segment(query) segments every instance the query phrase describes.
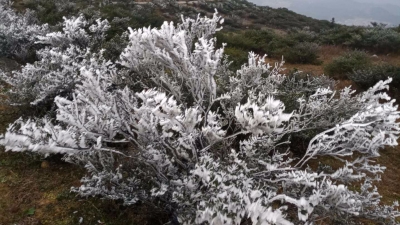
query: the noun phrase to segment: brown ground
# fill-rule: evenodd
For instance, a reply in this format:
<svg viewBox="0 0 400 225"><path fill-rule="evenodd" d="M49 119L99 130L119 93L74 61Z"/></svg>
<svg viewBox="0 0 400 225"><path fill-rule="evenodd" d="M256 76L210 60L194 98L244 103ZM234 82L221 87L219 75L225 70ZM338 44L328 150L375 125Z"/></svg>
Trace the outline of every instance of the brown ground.
<svg viewBox="0 0 400 225"><path fill-rule="evenodd" d="M98 224L112 224L121 225L125 224L152 225L158 225L163 224L169 220L167 216L152 207L144 205L131 207L124 207L114 201L104 200L95 198L83 199L70 192L71 186L80 186L80 179L84 173L82 169L70 164L61 161L58 156L45 160L40 157L21 153L12 153L0 151L0 225L9 225L13 224L22 225L66 225L85 224L89 225ZM82 217L82 223L78 223Z"/></svg>
<svg viewBox="0 0 400 225"><path fill-rule="evenodd" d="M79 181L85 171L73 165L62 162L58 156L45 159L29 154L4 152L0 149L0 225L16 224L21 225L33 225L37 224L50 225L60 225L79 224L79 219L83 218L82 224L113 224L118 225L127 224L152 225L162 224L168 221L168 217L149 206L144 205L132 207L124 207L113 201L108 201L95 198L83 199L70 192L70 186L79 186ZM382 201L388 205L395 200L400 201L400 147L382 150L382 156L376 161L388 167L386 171L382 176L382 182L377 184L379 191L383 197ZM320 59L325 62L320 65L285 64L286 69L297 69L307 72L311 71L315 74L323 74L323 67L335 57L341 55L346 49L333 46L323 46L320 51ZM11 110L0 106L0 132L4 132L6 125L14 119ZM385 61L393 64L400 65L400 55L383 55L373 59L377 61ZM340 85L350 85L351 81L341 81ZM319 224L332 224L325 220L321 220ZM375 224L364 220L360 224ZM335 163L330 159L324 159L329 163ZM4 61L0 61L0 66L4 65Z"/></svg>

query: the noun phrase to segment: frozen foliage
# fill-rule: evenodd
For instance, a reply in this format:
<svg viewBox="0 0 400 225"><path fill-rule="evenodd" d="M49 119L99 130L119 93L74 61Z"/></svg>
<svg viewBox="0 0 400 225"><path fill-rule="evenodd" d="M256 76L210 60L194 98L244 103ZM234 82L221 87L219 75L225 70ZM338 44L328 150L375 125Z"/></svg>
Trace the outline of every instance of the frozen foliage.
<svg viewBox="0 0 400 225"><path fill-rule="evenodd" d="M105 32L110 28L109 24L107 20L103 20L97 19L93 24L89 24L82 14L79 17L65 18L64 19L62 32L55 32L49 33L44 36L40 36L38 42L41 43L46 44L63 49L65 49L71 46L76 46L82 48L87 48L98 43L103 41L105 37Z"/></svg>
<svg viewBox="0 0 400 225"><path fill-rule="evenodd" d="M24 60L29 57L30 52L28 51L34 50L33 48L38 35L43 35L48 32L48 28L47 24L43 25L37 25L35 17L32 11L27 10L24 14L19 14L11 9L11 1L5 0L0 0L0 55L13 57L19 60Z"/></svg>
<svg viewBox="0 0 400 225"><path fill-rule="evenodd" d="M8 92L9 100L14 104L20 104L28 102L32 104L37 104L46 100L52 100L57 95L67 95L71 93L76 83L80 82L81 78L80 73L80 69L85 66L89 66L94 69L103 67L112 70L113 66L103 58L101 51L95 54L90 52L93 45L98 45L105 39L105 33L109 27L107 20L96 20L95 23L89 26L85 18L81 16L68 19L64 18L63 28L62 32L54 32L48 33L44 36L37 36L38 43L48 46L37 51L37 55L40 60L31 64L27 64L19 71L13 71L12 74L2 73L2 79L13 86ZM89 33L84 29L88 27Z"/></svg>
<svg viewBox="0 0 400 225"><path fill-rule="evenodd" d="M172 211L181 224L240 224L244 221L253 224L308 224L329 217L334 221L344 217L364 217L390 224L400 215L396 201L392 207L380 204L380 196L374 184L386 168L374 162L379 155L379 150L386 146L396 146L400 130L398 121L400 117L393 100L385 93L391 80L381 81L365 92L356 95L349 87L336 92L332 87L334 82L326 77L287 77L281 74L281 65L270 66L264 63L264 58L250 52L248 63L235 73L229 71L222 48L216 49L214 35L223 21L216 13L212 18L183 19L182 23L176 25L166 22L159 28L130 29L129 44L121 55L119 63L124 69L104 60L82 48L79 43L91 42L81 30L67 28L84 23L79 20L66 21L64 33L47 35L42 41L58 46L54 56L48 56L42 51L42 60L58 60L58 65L70 75L62 77L59 70L33 65L24 68L22 78L40 68L47 71L33 87L37 92L36 102L49 93L58 94L69 81L61 78L78 77L79 82L74 82L70 96L58 95L54 101L58 108L55 122L47 118L21 119L10 125L1 142L9 151L29 151L45 154L63 153L67 161L84 166L89 172L82 180L82 186L71 189L83 196L101 196L105 198L121 200L127 205L142 201L150 201ZM294 157L289 147L291 134L314 134L301 158ZM315 170L316 159L323 156L335 158L340 166L335 171L327 165L321 165ZM91 60L78 64L70 51L75 51ZM25 95L26 91L17 84L14 90ZM59 46L66 43L77 43L66 47Z"/></svg>
<svg viewBox="0 0 400 225"><path fill-rule="evenodd" d="M212 19L198 18L197 20L183 19L183 23L175 27L173 23L169 23L165 22L160 29L156 29L146 28L134 30L130 29L130 43L121 56L121 65L130 69L139 76L144 88L148 88L156 85L175 97L179 102L192 102L201 108L211 106L212 102L217 99L217 92L216 81L224 72L225 68L221 63L223 56L223 49L214 49L216 39L211 36L220 29L217 25L221 18L215 15Z"/></svg>

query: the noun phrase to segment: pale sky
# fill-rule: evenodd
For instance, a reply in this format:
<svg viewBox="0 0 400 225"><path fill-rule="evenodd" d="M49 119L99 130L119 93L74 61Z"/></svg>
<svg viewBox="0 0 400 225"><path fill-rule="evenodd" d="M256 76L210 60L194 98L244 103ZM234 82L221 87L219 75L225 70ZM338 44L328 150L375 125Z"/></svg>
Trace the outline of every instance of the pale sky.
<svg viewBox="0 0 400 225"><path fill-rule="evenodd" d="M337 22L352 25L352 24L359 25L367 25L373 21L385 23L396 26L400 24L400 0L247 0L258 5L268 6L276 8L281 7L287 8L304 15L320 19L330 20L334 17Z"/></svg>

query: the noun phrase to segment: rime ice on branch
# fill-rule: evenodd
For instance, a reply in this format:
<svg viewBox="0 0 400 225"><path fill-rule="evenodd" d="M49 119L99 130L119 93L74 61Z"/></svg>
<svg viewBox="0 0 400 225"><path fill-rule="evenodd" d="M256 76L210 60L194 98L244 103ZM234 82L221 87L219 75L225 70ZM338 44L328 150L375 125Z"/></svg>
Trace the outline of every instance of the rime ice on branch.
<svg viewBox="0 0 400 225"><path fill-rule="evenodd" d="M66 96L70 95L75 88L75 84L80 82L81 75L79 75L81 67L90 67L94 69L98 68L113 70L114 64L104 59L102 55L102 51L95 53L91 52L92 46L98 46L105 39L105 33L110 27L107 20L96 20L94 24L90 25L82 15L68 19L64 17L63 32L55 32L39 35L33 35L31 38L37 41L35 43L47 46L35 52L40 60L31 64L29 63L22 67L21 71L13 71L11 75L0 71L1 78L13 87L7 93L10 103L15 104L22 104L28 102L31 104L36 105L42 102L53 101L55 96L59 95ZM88 29L89 33L84 30Z"/></svg>

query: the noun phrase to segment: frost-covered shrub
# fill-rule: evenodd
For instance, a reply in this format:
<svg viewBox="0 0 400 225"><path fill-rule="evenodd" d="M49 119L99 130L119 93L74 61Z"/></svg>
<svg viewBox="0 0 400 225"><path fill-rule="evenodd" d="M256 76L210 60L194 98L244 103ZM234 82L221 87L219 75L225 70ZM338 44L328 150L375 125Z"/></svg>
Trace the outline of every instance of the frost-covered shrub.
<svg viewBox="0 0 400 225"><path fill-rule="evenodd" d="M381 81L365 92L357 95L350 88L334 91L330 78L305 78L287 77L281 74L281 65L269 66L262 57L250 52L247 63L234 73L228 70L229 63L224 58L224 47L216 48L214 35L220 28L221 18L215 13L213 18L184 19L180 24L165 23L159 28L130 29L129 42L118 62L123 68L85 64L80 71L71 98L57 96L54 101L58 109L55 121L45 118L20 119L10 125L1 142L10 151L29 151L45 154L64 153L66 160L86 167L88 174L81 180L82 186L71 189L83 196L101 196L105 198L122 200L127 206L142 201L149 201L171 210L181 224L240 224L244 221L254 224L311 224L324 218L343 216L366 217L392 224L400 214L396 208L398 204L387 206L380 204L380 196L374 185L385 168L373 162L382 147L396 145L400 130L398 122L399 114L393 100L384 92L391 80ZM306 150L299 159L291 156L290 135L319 131L310 140ZM331 156L343 163L337 170L318 170L308 166L315 158ZM292 102L291 110L286 109L285 102Z"/></svg>
<svg viewBox="0 0 400 225"><path fill-rule="evenodd" d="M64 18L63 26L62 27L62 31L48 33L42 36L38 36L39 41L38 42L42 44L48 45L53 48L58 48L61 50L67 49L71 46L75 46L81 49L90 48L94 48L94 46L101 45L105 38L106 32L110 27L108 21L99 19L95 20L93 24L89 24L83 15L77 16L79 17Z"/></svg>
<svg viewBox="0 0 400 225"><path fill-rule="evenodd" d="M72 91L76 83L81 82L80 69L85 66L89 66L93 68L107 68L112 71L113 64L103 58L102 51L95 54L91 53L91 49L96 49L96 46L100 46L105 37L105 33L109 27L107 20L97 20L89 26L87 21L82 15L68 19L64 18L63 30L59 32L52 32L45 35L36 37L38 43L48 46L37 51L38 60L32 64L28 63L19 70L8 73L4 72L0 73L2 79L12 86L6 94L9 96L8 101L12 104L21 104L30 103L35 105L44 101L53 101L54 97L58 95L68 96Z"/></svg>
<svg viewBox="0 0 400 225"><path fill-rule="evenodd" d="M11 2L6 0L0 0L0 55L14 58L20 61L25 61L29 59L34 57L35 47L35 43L37 40L37 36L41 35L45 35L49 31L47 24L41 25L37 25L37 21L32 11L27 10L24 14L20 14L11 9Z"/></svg>

